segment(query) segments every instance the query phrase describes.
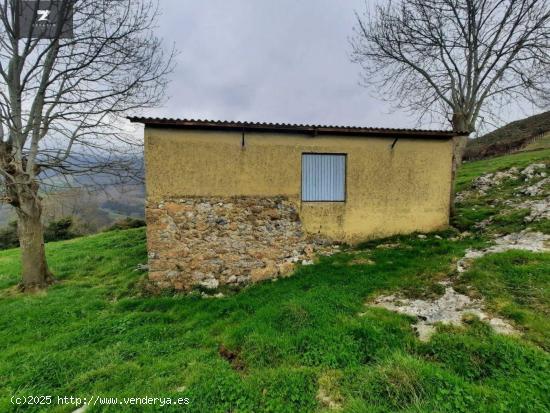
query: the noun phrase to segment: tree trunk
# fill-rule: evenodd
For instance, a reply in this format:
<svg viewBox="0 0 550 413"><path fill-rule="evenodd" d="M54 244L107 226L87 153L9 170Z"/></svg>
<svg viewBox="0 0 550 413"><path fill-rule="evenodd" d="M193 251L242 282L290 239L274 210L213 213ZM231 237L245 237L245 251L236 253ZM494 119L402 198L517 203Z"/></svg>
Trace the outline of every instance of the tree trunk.
<svg viewBox="0 0 550 413"><path fill-rule="evenodd" d="M450 215L451 217L455 215L455 186L456 176L458 169L461 164L464 151L467 143L468 137L466 136L457 136L453 138L452 170L451 182L450 205Z"/></svg>
<svg viewBox="0 0 550 413"><path fill-rule="evenodd" d="M53 282L53 277L48 268L45 252L44 239L44 233L41 219L42 209L36 188L26 188L19 193L16 209L18 217L18 231L21 253L22 275L22 281L21 288L26 291L40 289L44 288Z"/></svg>
<svg viewBox="0 0 550 413"><path fill-rule="evenodd" d="M452 168L450 202L450 215L451 217L455 215L455 182L458 169L461 164L466 145L468 141L468 135L460 135L453 138ZM468 134L473 131L471 123L463 113L457 113L455 112L452 119L453 130L456 132Z"/></svg>

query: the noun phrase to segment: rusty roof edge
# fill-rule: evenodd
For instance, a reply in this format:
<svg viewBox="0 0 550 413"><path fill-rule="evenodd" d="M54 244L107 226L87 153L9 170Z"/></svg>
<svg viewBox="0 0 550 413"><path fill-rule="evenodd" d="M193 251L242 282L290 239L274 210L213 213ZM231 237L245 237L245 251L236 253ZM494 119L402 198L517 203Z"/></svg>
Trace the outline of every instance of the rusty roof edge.
<svg viewBox="0 0 550 413"><path fill-rule="evenodd" d="M382 135L444 138L449 139L455 136L463 135L467 135L467 132L459 132L448 130L438 130L395 128L364 127L354 126L317 125L297 124L223 121L184 119L141 117L128 117L127 119L134 123L142 123L147 126L170 127L175 127L189 129L234 130L244 131L302 133L321 134L339 134L360 136L363 135Z"/></svg>

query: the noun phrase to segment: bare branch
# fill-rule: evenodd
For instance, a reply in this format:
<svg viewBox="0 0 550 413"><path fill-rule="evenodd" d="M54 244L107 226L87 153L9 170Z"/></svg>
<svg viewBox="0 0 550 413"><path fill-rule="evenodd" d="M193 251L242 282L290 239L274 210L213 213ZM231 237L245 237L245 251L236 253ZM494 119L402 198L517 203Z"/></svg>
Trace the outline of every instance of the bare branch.
<svg viewBox="0 0 550 413"><path fill-rule="evenodd" d="M503 96L513 95L517 99L514 103L528 102L547 109L550 99L550 2L546 0L390 0L384 4L377 6L373 13L356 14L357 23L352 41L352 60L363 67L365 84L376 87L382 96L388 96L396 106L425 117L434 115L441 122L450 121L455 129L471 132L477 128L482 118L486 123L496 106L513 102Z"/></svg>

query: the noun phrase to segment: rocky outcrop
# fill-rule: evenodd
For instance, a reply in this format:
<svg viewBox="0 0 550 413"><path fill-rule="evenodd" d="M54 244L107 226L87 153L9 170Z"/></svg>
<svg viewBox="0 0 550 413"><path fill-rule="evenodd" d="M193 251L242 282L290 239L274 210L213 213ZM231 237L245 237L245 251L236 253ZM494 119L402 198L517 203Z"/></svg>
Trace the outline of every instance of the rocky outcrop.
<svg viewBox="0 0 550 413"><path fill-rule="evenodd" d="M483 175L475 179L472 183L470 189L458 193L455 200L458 204L473 196L486 196L487 192L501 185L508 180L512 180L526 183L523 185L517 185L514 198L504 199L495 198L491 203L492 207L500 206L504 207L500 213L503 214L513 210L524 209L529 210L529 214L525 217L525 222L529 223L539 221L550 218L550 179L548 176L548 166L544 163L534 163L521 170L515 167L502 171ZM490 217L478 223L474 226L479 229L484 229L493 222L494 217Z"/></svg>
<svg viewBox="0 0 550 413"><path fill-rule="evenodd" d="M543 194L545 189L550 183L547 177L547 165L543 163L536 163L528 166L521 171L516 167L512 167L506 170L485 174L480 176L472 181L471 190L462 191L456 195L456 202L462 202L473 195L486 195L488 191L503 184L507 180L521 180L528 182L537 179L541 179L536 182L519 188L518 195L535 196Z"/></svg>
<svg viewBox="0 0 550 413"><path fill-rule="evenodd" d="M249 197L222 198L218 197L188 197L168 200L158 203L148 203L146 209L149 261L149 279L160 288L172 288L178 290L189 290L196 286L208 289L214 289L222 285L238 285L291 274L297 263L309 263L316 252L322 252L331 249L326 241L309 237L304 233L295 205L282 197L269 198Z"/></svg>
<svg viewBox="0 0 550 413"><path fill-rule="evenodd" d="M413 326L417 333L420 340L424 341L428 341L435 331L435 325L438 323L452 325L462 325L463 320L469 313L488 323L496 332L511 335L518 334L511 324L500 318L493 317L485 312L483 308L484 304L483 300L479 299L473 299L466 295L456 292L452 287L445 283L442 284L445 285L445 293L437 299L431 300L410 299L394 295L382 296L377 298L371 303L367 303L367 305L385 308L388 310L415 317L417 318Z"/></svg>
<svg viewBox="0 0 550 413"><path fill-rule="evenodd" d="M457 264L457 269L458 273L462 273L468 270L473 260L477 259L489 254L504 252L511 250L519 250L535 252L550 252L550 235L539 232L533 232L528 230L524 230L518 233L514 233L499 237L494 240L495 245L489 247L482 250L468 249L465 255Z"/></svg>
<svg viewBox="0 0 550 413"><path fill-rule="evenodd" d="M517 179L518 169L514 167L507 170L498 172L485 174L477 178L473 181L471 185L473 189L478 191L479 194L484 195L491 189L499 185L503 182L508 179Z"/></svg>

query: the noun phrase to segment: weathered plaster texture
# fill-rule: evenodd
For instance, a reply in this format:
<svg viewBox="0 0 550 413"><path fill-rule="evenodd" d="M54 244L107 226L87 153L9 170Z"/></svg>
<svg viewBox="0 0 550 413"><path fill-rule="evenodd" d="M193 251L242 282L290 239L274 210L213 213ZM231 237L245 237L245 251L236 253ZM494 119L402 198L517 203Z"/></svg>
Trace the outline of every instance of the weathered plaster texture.
<svg viewBox="0 0 550 413"><path fill-rule="evenodd" d="M311 260L315 251L324 248L321 240L314 240L304 234L297 212L292 203L281 197L266 198L258 197L186 197L155 203L149 202L146 209L150 278L159 288L173 288L177 290L188 290L196 286L212 289L222 285L236 285L290 274L297 262Z"/></svg>

